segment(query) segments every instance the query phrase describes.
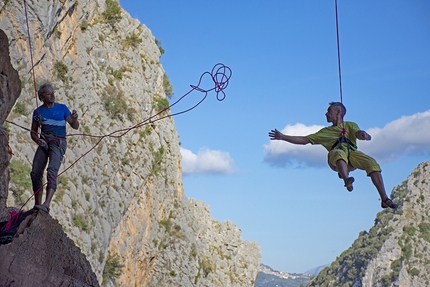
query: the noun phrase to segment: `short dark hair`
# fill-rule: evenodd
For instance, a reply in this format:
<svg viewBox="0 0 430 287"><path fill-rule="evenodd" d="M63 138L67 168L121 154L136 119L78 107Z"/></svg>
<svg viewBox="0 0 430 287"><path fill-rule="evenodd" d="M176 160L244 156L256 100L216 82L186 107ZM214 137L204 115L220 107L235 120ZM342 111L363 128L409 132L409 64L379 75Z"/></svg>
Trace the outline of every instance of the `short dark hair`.
<svg viewBox="0 0 430 287"><path fill-rule="evenodd" d="M340 108L341 112L343 112L342 115L342 117L345 116L346 112L347 111L345 105L344 107L343 103L339 102L330 102L329 104L330 108L332 106L339 108Z"/></svg>
<svg viewBox="0 0 430 287"><path fill-rule="evenodd" d="M41 97L42 96L44 91L43 90L48 87L48 88L52 88L53 91L54 89L54 88L51 83L47 82L43 84L39 87L38 94L39 100L42 100Z"/></svg>

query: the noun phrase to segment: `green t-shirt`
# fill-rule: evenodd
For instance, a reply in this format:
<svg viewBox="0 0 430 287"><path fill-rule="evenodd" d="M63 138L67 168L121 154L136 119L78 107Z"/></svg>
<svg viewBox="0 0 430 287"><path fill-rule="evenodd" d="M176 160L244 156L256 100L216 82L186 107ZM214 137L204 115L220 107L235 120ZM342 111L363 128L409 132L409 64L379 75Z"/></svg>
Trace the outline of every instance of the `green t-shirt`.
<svg viewBox="0 0 430 287"><path fill-rule="evenodd" d="M341 136L342 130L342 123L337 126L331 126L323 128L317 132L313 134L307 136L312 145L319 144L323 145L329 152L331 150L334 144L338 141ZM344 126L346 130L346 137L355 147L357 139L355 133L360 130L357 124L353 122L344 122Z"/></svg>

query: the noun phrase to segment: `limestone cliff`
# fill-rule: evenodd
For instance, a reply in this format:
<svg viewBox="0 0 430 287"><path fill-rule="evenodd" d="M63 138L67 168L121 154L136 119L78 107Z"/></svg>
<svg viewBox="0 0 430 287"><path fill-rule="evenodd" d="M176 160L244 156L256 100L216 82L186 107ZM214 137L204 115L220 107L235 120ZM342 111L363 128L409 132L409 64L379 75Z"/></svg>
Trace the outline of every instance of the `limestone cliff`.
<svg viewBox="0 0 430 287"><path fill-rule="evenodd" d="M57 100L78 111L81 125L80 130L69 136L65 162L60 173L87 152L91 151L59 177L59 186L51 207L51 216L60 222L68 236L78 245L89 261L100 282L107 286L252 286L257 274L260 261L259 245L240 239L241 231L232 222L217 222L212 219L206 204L185 197L182 188L179 144L173 118L166 118L130 131L119 138L111 137L101 139L90 135L104 135L132 126L156 114L166 104L165 73L159 61L162 50L150 30L119 7L117 0L50 0L26 1L32 48L30 53L23 1L3 1L0 5L0 28L8 35L11 61L22 82L22 92L7 120L24 127L30 127L32 111L39 103L36 98L31 70L31 55L35 66L34 70L37 85L49 80L55 87ZM32 195L28 175L36 145L30 139L29 132L13 124L7 124L10 144L14 153L11 163L11 178L7 206L20 206ZM32 200L23 209L31 209Z"/></svg>
<svg viewBox="0 0 430 287"><path fill-rule="evenodd" d="M331 266L321 271L318 276L311 281L308 286L333 286L374 287L394 286L407 287L419 287L430 286L430 257L429 253L430 245L430 184L430 162L426 162L419 165L404 182L393 190L393 196L400 205L397 211L385 210L378 213L376 217L374 226L367 232L363 231L349 249L343 252Z"/></svg>
<svg viewBox="0 0 430 287"><path fill-rule="evenodd" d="M0 29L0 107L0 124L4 122L20 94L21 90L21 83L17 72L11 64L9 52L8 39L6 34ZM8 196L9 172L9 168L8 168L11 155L10 153L8 141L8 134L4 127L0 125L0 202L0 222L8 219L9 214L6 210L6 200Z"/></svg>

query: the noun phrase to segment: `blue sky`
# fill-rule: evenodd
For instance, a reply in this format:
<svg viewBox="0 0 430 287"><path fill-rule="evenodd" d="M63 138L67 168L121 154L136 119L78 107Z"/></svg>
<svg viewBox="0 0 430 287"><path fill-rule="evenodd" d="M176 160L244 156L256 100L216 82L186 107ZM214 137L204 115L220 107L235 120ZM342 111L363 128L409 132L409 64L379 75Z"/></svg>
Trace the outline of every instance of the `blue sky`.
<svg viewBox="0 0 430 287"><path fill-rule="evenodd" d="M356 239L360 231L369 229L381 208L377 192L363 171L352 172L356 180L353 193L347 192L338 176L326 166L326 151L320 146L296 146L283 142L270 142L268 132L275 128L289 134L305 135L327 125L324 114L330 101L340 101L338 76L334 1L307 0L237 1L208 1L120 0L120 5L149 28L165 50L161 62L172 83L174 91L173 101L189 91L191 85L197 84L201 74L212 69L217 62L231 67L232 73L224 101L217 101L213 92L197 109L174 118L180 138L183 160L183 182L186 196L201 200L209 205L213 218L219 221L231 220L240 228L244 239L257 242L261 247L263 263L281 271L304 272L314 267L330 263ZM372 142L358 142L360 149L374 157L381 164L386 188L388 193L405 179L419 163L430 159L430 2L426 0L342 1L338 0L343 94L343 101L347 108L346 120L353 121L372 135ZM189 107L201 98L201 94L195 92L171 111L176 112Z"/></svg>

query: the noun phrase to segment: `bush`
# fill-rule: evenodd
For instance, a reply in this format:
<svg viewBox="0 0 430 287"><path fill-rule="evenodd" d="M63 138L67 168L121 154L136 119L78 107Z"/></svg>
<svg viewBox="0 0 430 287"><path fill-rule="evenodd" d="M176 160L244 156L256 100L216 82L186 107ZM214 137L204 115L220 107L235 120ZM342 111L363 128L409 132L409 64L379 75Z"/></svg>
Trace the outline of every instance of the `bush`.
<svg viewBox="0 0 430 287"><path fill-rule="evenodd" d="M89 27L90 26L88 22L84 21L83 21L80 26L81 30L82 31L86 31Z"/></svg>
<svg viewBox="0 0 430 287"><path fill-rule="evenodd" d="M173 94L173 88L170 82L168 75L165 72L163 79L163 86L166 97L171 98L172 98Z"/></svg>
<svg viewBox="0 0 430 287"><path fill-rule="evenodd" d="M162 112L160 111L166 110L168 109L170 105L167 99L165 98L156 98L155 101L155 110L158 112Z"/></svg>
<svg viewBox="0 0 430 287"><path fill-rule="evenodd" d="M75 215L73 218L73 224L78 227L83 231L87 231L88 229L88 225L85 219L82 215Z"/></svg>
<svg viewBox="0 0 430 287"><path fill-rule="evenodd" d="M405 226L403 227L403 231L407 233L409 236L413 236L414 235L416 230L414 226L410 225L411 226Z"/></svg>
<svg viewBox="0 0 430 287"><path fill-rule="evenodd" d="M102 277L103 279L103 283L104 285L109 281L114 279L118 277L122 274L122 270L124 266L125 265L121 264L119 256L117 255L112 256L111 254L108 254L104 268Z"/></svg>
<svg viewBox="0 0 430 287"><path fill-rule="evenodd" d="M408 261L411 258L413 250L412 244L410 243L409 243L405 245L401 248L402 252L402 258L406 260L404 261Z"/></svg>
<svg viewBox="0 0 430 287"><path fill-rule="evenodd" d="M128 107L126 102L122 91L113 86L105 86L105 92L102 96L102 101L106 110L112 119L118 118L122 121L122 115L126 115L130 121L133 121L135 113L135 109Z"/></svg>
<svg viewBox="0 0 430 287"><path fill-rule="evenodd" d="M161 47L162 42L156 39L155 38L155 42L157 46L158 47L161 54L162 56L165 52L165 51L162 47L162 45Z"/></svg>
<svg viewBox="0 0 430 287"><path fill-rule="evenodd" d="M123 71L122 69L116 70L115 70L111 67L109 66L107 69L107 71L108 75L112 75L116 80L122 80L122 75Z"/></svg>
<svg viewBox="0 0 430 287"><path fill-rule="evenodd" d="M171 229L171 227L172 223L171 223L170 219L165 219L167 220L162 220L158 223L165 228L166 232L170 233Z"/></svg>
<svg viewBox="0 0 430 287"><path fill-rule="evenodd" d="M157 175L160 170L161 170L161 166L163 158L164 148L162 147L160 147L158 151L154 153L154 162L151 170L151 174L153 175Z"/></svg>
<svg viewBox="0 0 430 287"><path fill-rule="evenodd" d="M12 159L10 163L10 172L11 180L15 183L16 187L12 189L12 193L15 198L18 202L22 201L21 197L25 190L31 190L32 184L30 176L31 169L30 165L26 164L25 161Z"/></svg>
<svg viewBox="0 0 430 287"><path fill-rule="evenodd" d="M142 39L136 34L134 32L130 35L132 36L127 36L124 42L124 44L128 47L138 47L139 44L142 43Z"/></svg>
<svg viewBox="0 0 430 287"><path fill-rule="evenodd" d="M420 271L416 268L413 268L409 270L409 274L412 276L416 276L419 275Z"/></svg>
<svg viewBox="0 0 430 287"><path fill-rule="evenodd" d="M27 110L25 104L21 102L17 102L15 105L15 107L14 111L19 114L21 115L25 115L27 114Z"/></svg>
<svg viewBox="0 0 430 287"><path fill-rule="evenodd" d="M422 222L418 225L420 232L420 237L424 239L425 241L430 242L430 223L426 223Z"/></svg>
<svg viewBox="0 0 430 287"><path fill-rule="evenodd" d="M121 12L121 8L116 0L106 0L106 10L102 14L107 23L111 25L112 26L114 26L114 24L122 19Z"/></svg>
<svg viewBox="0 0 430 287"><path fill-rule="evenodd" d="M146 137L147 136L151 134L152 130L151 126L150 125L146 125L145 129L144 130L139 132L140 137L141 139Z"/></svg>
<svg viewBox="0 0 430 287"><path fill-rule="evenodd" d="M56 71L57 77L64 82L67 82L68 78L67 80L66 74L68 73L68 67L63 62L59 61L57 61L54 66L54 67Z"/></svg>

